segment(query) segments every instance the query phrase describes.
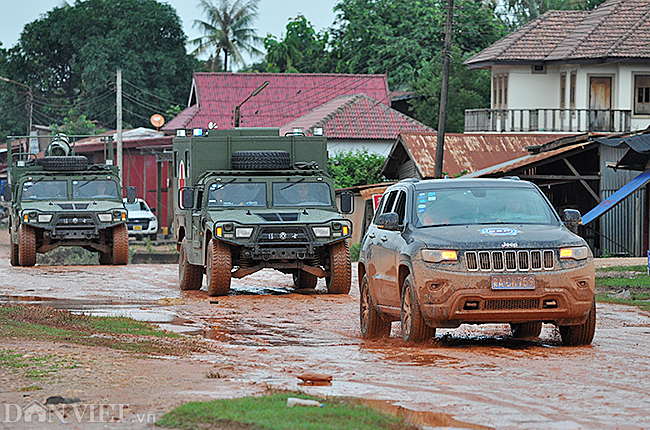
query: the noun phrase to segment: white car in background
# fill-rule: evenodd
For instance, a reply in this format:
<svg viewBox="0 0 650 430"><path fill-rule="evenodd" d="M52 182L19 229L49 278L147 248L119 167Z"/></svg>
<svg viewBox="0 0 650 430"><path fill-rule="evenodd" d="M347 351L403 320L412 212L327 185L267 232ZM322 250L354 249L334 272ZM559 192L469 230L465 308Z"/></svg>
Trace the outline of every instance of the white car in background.
<svg viewBox="0 0 650 430"><path fill-rule="evenodd" d="M158 230L158 222L153 210L151 209L143 199L139 198L133 203L128 203L124 198L124 202L127 212L127 224L129 236L140 238L149 237L153 240L156 239L156 235Z"/></svg>

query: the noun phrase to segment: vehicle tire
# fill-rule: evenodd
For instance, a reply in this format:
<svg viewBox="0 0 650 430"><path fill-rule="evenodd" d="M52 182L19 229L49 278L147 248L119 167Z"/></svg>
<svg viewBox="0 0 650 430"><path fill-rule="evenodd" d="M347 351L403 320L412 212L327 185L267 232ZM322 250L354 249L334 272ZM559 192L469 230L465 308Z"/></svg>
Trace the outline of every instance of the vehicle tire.
<svg viewBox="0 0 650 430"><path fill-rule="evenodd" d="M510 324L513 337L518 339L529 338L536 338L540 335L542 328L542 322L530 322L526 323L512 323Z"/></svg>
<svg viewBox="0 0 650 430"><path fill-rule="evenodd" d="M42 164L43 170L50 171L77 171L86 170L88 166L88 159L84 156L50 156L42 158Z"/></svg>
<svg viewBox="0 0 650 430"><path fill-rule="evenodd" d="M411 276L410 274L405 280L402 293L401 306L401 320L402 336L405 341L411 343L419 343L430 339L435 336L435 328L428 326L423 318Z"/></svg>
<svg viewBox="0 0 650 430"><path fill-rule="evenodd" d="M293 281L295 289L315 289L318 281L318 277L308 272L298 269L293 273Z"/></svg>
<svg viewBox="0 0 650 430"><path fill-rule="evenodd" d="M179 265L179 284L181 290L199 290L202 285L202 279L203 275L202 271L202 267L189 263L187 253L187 239L183 238L180 246Z"/></svg>
<svg viewBox="0 0 650 430"><path fill-rule="evenodd" d="M348 294L351 286L351 262L349 246L346 239L345 241L338 242L330 246L330 276L326 277L326 282L328 293L333 294Z"/></svg>
<svg viewBox="0 0 650 430"><path fill-rule="evenodd" d="M113 228L112 253L112 265L124 265L128 264L129 251L128 250L128 232L126 224L122 224Z"/></svg>
<svg viewBox="0 0 650 430"><path fill-rule="evenodd" d="M18 244L14 244L12 236L11 231L9 232L10 238L10 262L12 266L18 266L20 265L19 260L19 246Z"/></svg>
<svg viewBox="0 0 650 430"><path fill-rule="evenodd" d="M290 154L285 151L237 151L232 153L231 158L231 167L235 170L285 170L291 168Z"/></svg>
<svg viewBox="0 0 650 430"><path fill-rule="evenodd" d="M228 245L218 240L211 239L208 244L207 251L206 272L207 290L209 296L220 296L227 295L230 289L232 264L231 257L231 252Z"/></svg>
<svg viewBox="0 0 650 430"><path fill-rule="evenodd" d="M596 321L596 307L595 300L592 304L589 314L585 322L579 325L567 326L561 326L559 327L562 340L565 345L570 346L589 345L592 341L595 333Z"/></svg>
<svg viewBox="0 0 650 430"><path fill-rule="evenodd" d="M112 265L112 254L109 252L103 253L105 252L99 252L99 261L100 265Z"/></svg>
<svg viewBox="0 0 650 430"><path fill-rule="evenodd" d="M369 280L368 275L365 274L360 285L360 323L362 338L367 339L386 337L390 337L391 325L391 321L384 321L374 306L369 289Z"/></svg>
<svg viewBox="0 0 650 430"><path fill-rule="evenodd" d="M19 264L22 266L34 266L36 262L36 237L34 229L28 225L21 224L19 228Z"/></svg>

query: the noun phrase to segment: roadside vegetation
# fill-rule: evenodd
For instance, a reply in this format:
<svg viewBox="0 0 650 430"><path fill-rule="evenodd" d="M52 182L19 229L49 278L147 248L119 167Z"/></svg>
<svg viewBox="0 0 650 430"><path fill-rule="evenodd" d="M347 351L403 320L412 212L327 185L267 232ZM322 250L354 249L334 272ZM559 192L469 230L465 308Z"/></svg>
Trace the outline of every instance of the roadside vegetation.
<svg viewBox="0 0 650 430"><path fill-rule="evenodd" d="M646 311L650 311L650 276L647 275L647 267L643 265L639 266L632 266L600 268L596 270L596 300L600 302L605 302L622 304L636 306Z"/></svg>
<svg viewBox="0 0 650 430"><path fill-rule="evenodd" d="M37 306L0 306L0 339L4 338L33 339L111 348L140 355L184 355L204 350L199 340L160 330L150 324L123 317L96 317L74 314L69 311ZM16 360L5 351L0 358L0 365L5 365Z"/></svg>
<svg viewBox="0 0 650 430"><path fill-rule="evenodd" d="M164 415L156 424L163 427L179 429L195 429L216 428L224 430L370 430L415 430L418 429L397 418L383 414L367 406L360 405L356 400L337 398L323 400L296 393L281 392L259 397L249 397L234 399L225 399L207 402L192 402L181 406ZM304 406L287 407L287 400L290 397L314 400L323 403L324 407Z"/></svg>

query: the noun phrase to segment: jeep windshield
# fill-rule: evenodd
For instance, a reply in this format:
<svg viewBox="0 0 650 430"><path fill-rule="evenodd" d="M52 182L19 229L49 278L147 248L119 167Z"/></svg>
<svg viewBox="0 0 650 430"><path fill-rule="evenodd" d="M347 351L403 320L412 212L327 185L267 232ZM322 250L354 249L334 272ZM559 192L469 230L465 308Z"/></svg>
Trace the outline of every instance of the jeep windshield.
<svg viewBox="0 0 650 430"><path fill-rule="evenodd" d="M63 199L67 199L67 181L57 180L42 180L30 181L24 182L22 186L22 199L27 200L44 200Z"/></svg>
<svg viewBox="0 0 650 430"><path fill-rule="evenodd" d="M275 182L272 184L273 200L273 206L295 206L299 207L306 206L332 206L331 193L329 185L323 182L295 182L291 183L283 182Z"/></svg>
<svg viewBox="0 0 650 430"><path fill-rule="evenodd" d="M73 180L72 185L73 199L84 199L107 198L115 198L113 199L121 198L118 193L117 182L110 180L88 179L90 180Z"/></svg>
<svg viewBox="0 0 650 430"><path fill-rule="evenodd" d="M242 206L267 207L266 188L266 183L260 182L235 182L231 181L223 183L215 183L211 184L208 190L208 196L207 207L223 207Z"/></svg>
<svg viewBox="0 0 650 430"><path fill-rule="evenodd" d="M415 190L414 222L416 227L477 224L535 224L558 225L558 218L542 194L536 188L512 187L446 187Z"/></svg>

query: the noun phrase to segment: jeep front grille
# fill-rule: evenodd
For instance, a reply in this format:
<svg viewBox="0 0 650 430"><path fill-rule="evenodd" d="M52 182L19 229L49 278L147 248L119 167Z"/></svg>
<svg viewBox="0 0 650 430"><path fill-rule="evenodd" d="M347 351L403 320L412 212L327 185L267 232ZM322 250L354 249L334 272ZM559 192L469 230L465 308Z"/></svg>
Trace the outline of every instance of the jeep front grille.
<svg viewBox="0 0 650 430"><path fill-rule="evenodd" d="M496 250L492 251L465 251L465 257L468 271L492 271L496 272L507 271L553 270L554 266L554 250Z"/></svg>
<svg viewBox="0 0 650 430"><path fill-rule="evenodd" d="M60 214L56 222L55 226L58 228L84 228L96 226L92 214Z"/></svg>
<svg viewBox="0 0 650 430"><path fill-rule="evenodd" d="M259 240L260 243L286 243L309 242L309 237L303 227L264 227L260 229Z"/></svg>
<svg viewBox="0 0 650 430"><path fill-rule="evenodd" d="M491 299L489 300L485 300L484 305L485 310L514 310L539 309L539 299Z"/></svg>

